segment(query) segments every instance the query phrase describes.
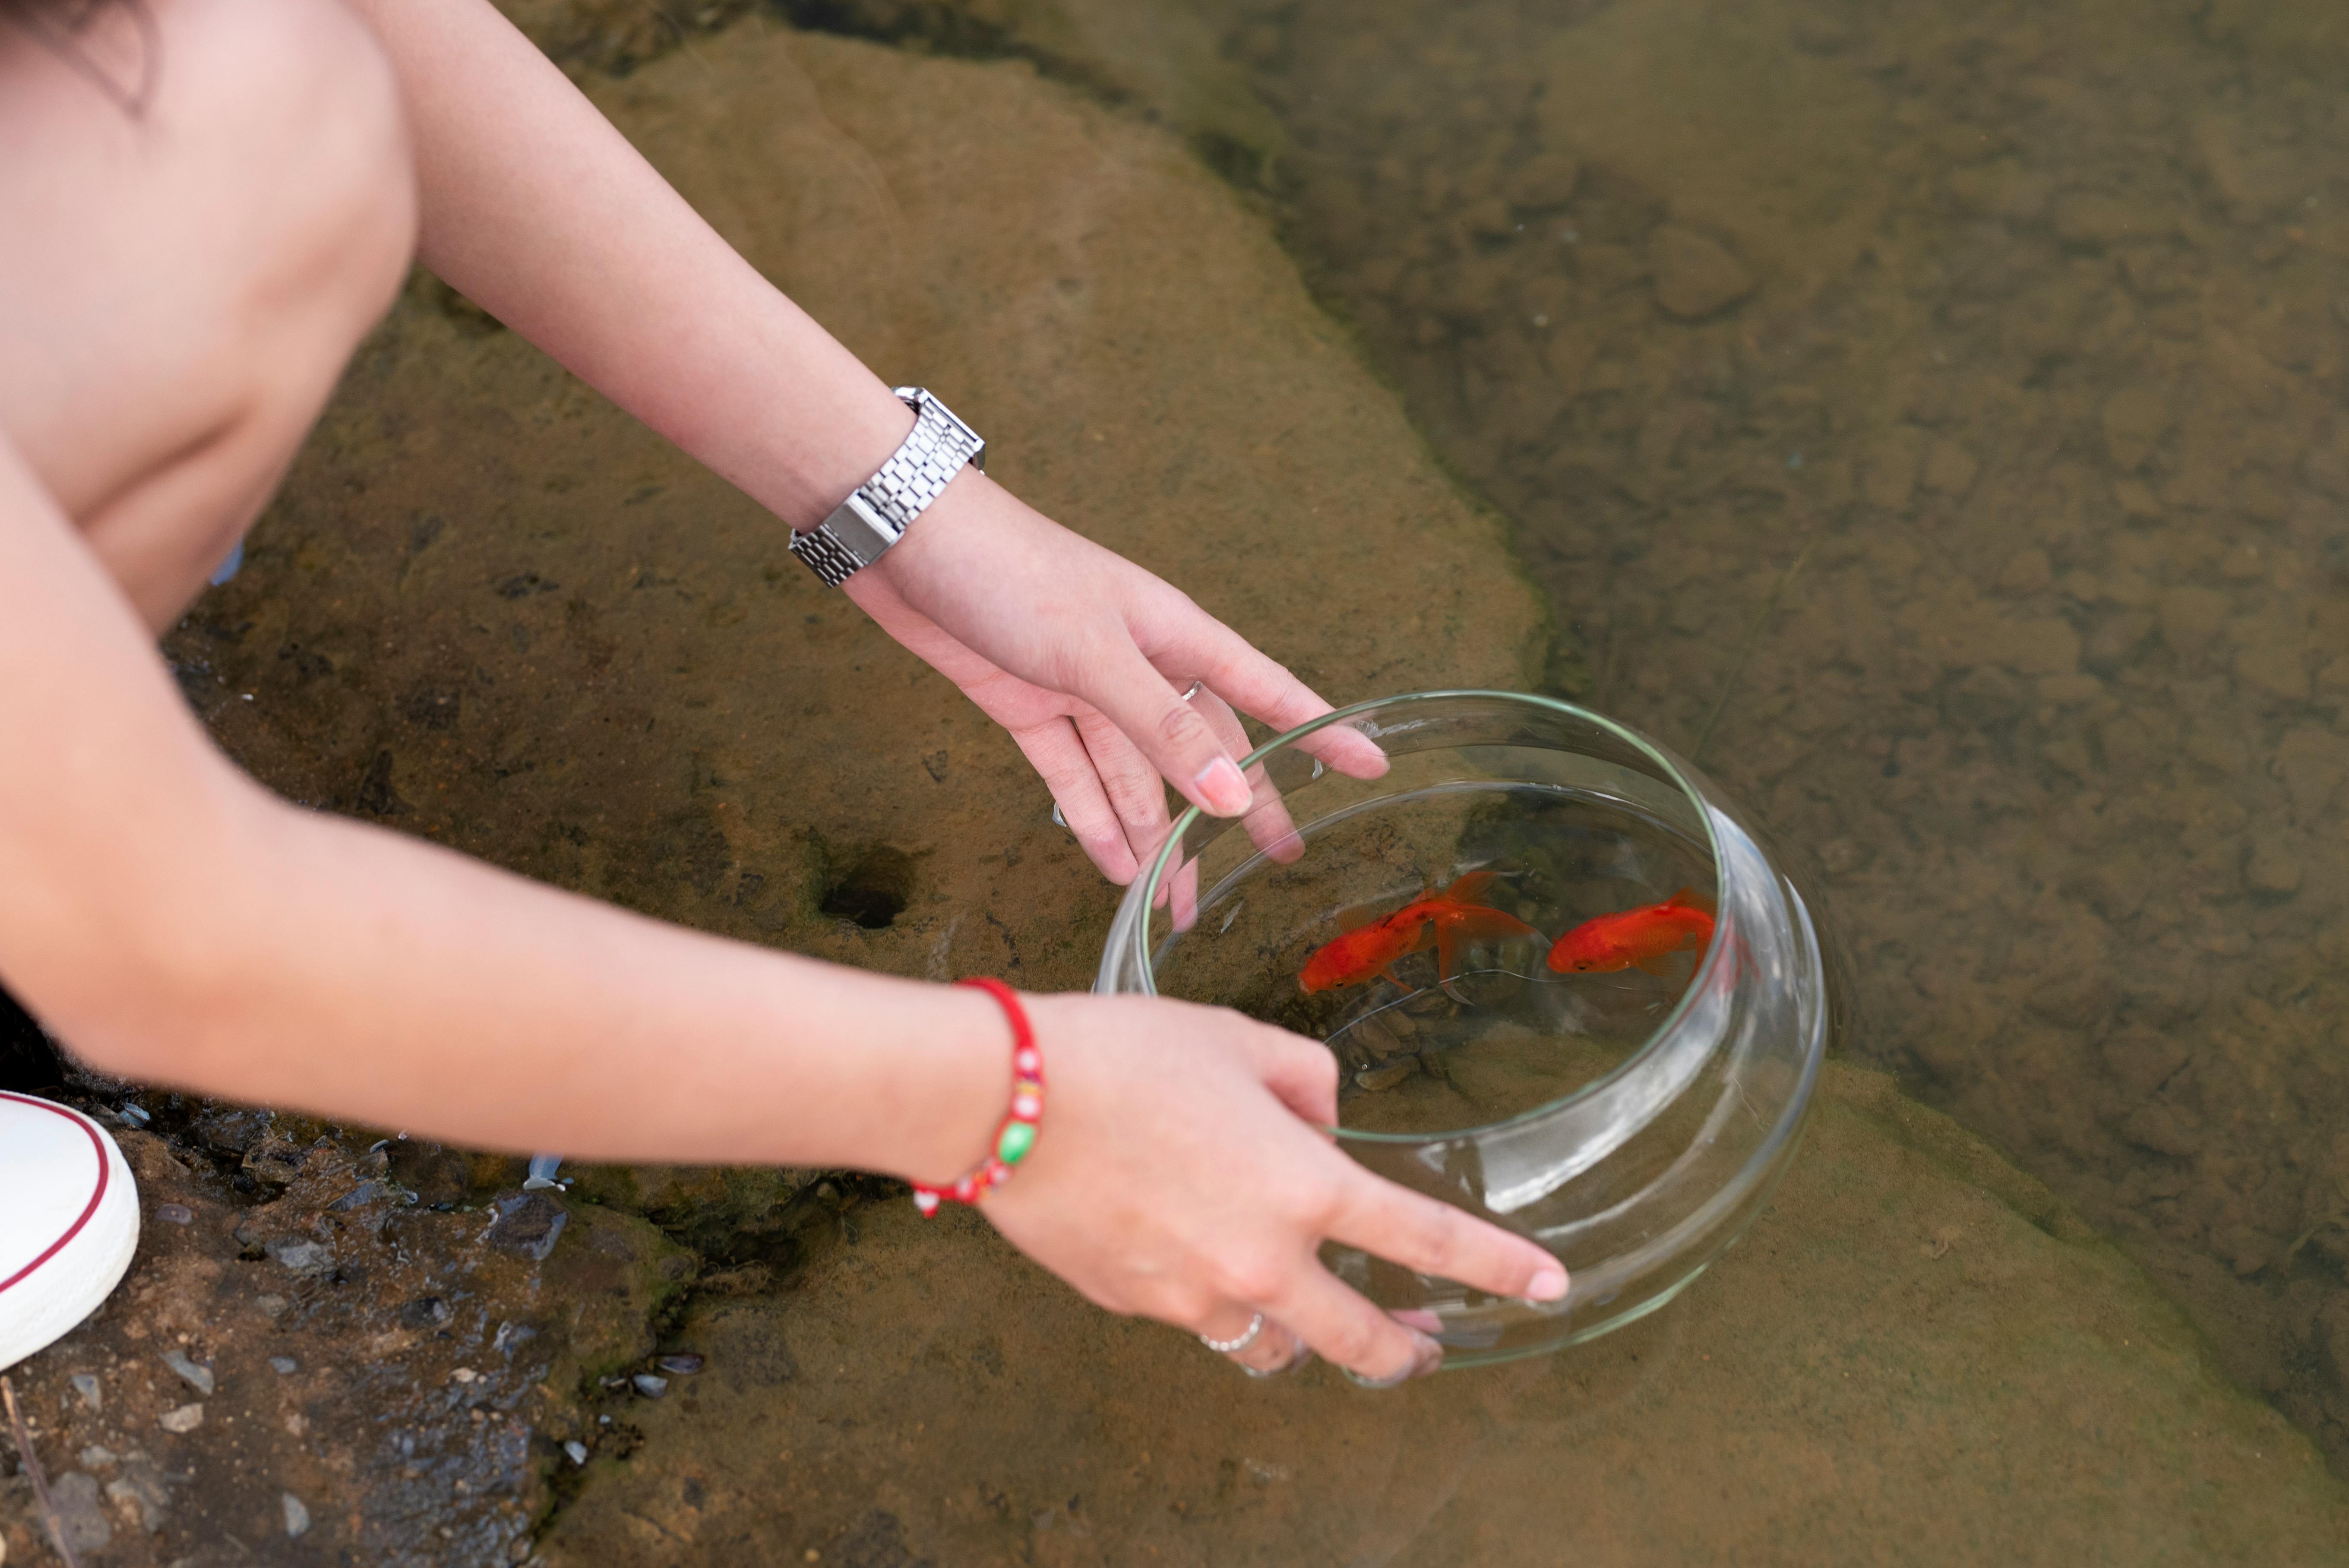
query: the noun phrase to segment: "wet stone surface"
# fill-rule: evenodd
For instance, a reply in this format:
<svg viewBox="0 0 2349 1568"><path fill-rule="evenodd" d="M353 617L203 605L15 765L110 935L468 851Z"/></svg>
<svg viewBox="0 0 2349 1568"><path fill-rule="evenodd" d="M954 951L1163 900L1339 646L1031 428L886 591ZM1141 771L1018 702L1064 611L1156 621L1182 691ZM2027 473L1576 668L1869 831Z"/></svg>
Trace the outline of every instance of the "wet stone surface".
<svg viewBox="0 0 2349 1568"><path fill-rule="evenodd" d="M550 1568L624 1568L677 1562L991 1564L1558 1563L1682 1563L1701 1562L2245 1563L2329 1560L2349 1525L2349 1508L2313 1447L2271 1409L2227 1386L2194 1333L2136 1269L2037 1184L1878 1076L1831 1066L1804 1155L1753 1233L1669 1308L1586 1347L1371 1395L1320 1366L1268 1384L1249 1381L1174 1330L1109 1318L1022 1260L967 1213L926 1224L902 1202L874 1211L864 1241L810 1265L784 1306L708 1298L688 1309L678 1331L710 1353L712 1371L640 1416L645 1443L631 1460L591 1460L585 1486L539 1543Z"/></svg>
<svg viewBox="0 0 2349 1568"><path fill-rule="evenodd" d="M77 1548L107 1563L202 1565L285 1559L285 1542L304 1540L304 1560L400 1564L506 1563L554 1500L545 1476L562 1441L611 1441L597 1377L642 1363L699 1263L643 1220L591 1205L507 1192L482 1205L436 1210L392 1176L386 1149L317 1124L206 1106L189 1117L155 1095L157 1131L114 1129L140 1188L143 1226L139 1253L120 1289L90 1322L10 1374ZM11 1456L0 1486L0 1534L11 1563L39 1563L28 1488ZM220 1143L222 1125L248 1128L282 1179L265 1189L249 1183L243 1156ZM67 1093L96 1115L118 1103ZM517 1212L542 1243L516 1244Z"/></svg>
<svg viewBox="0 0 2349 1568"><path fill-rule="evenodd" d="M1519 548L1573 634L1551 679L1698 759L1777 834L1846 942L1863 1020L1851 1044L2002 1146L2137 1252L2212 1337L2230 1368L2349 1460L2349 1078L2340 1045L2349 1002L2349 422L2340 397L2349 345L2349 117L2334 87L2348 63L2336 5L2315 0L2249 6L2085 0L1970 6L1700 0L1380 0L1380 4L1169 0L1149 8L1167 35L1191 27L1269 116L1254 163L1317 290L1354 325L1447 459L1520 521ZM1112 77L1195 134L1227 131L1154 89L1111 3L1040 3L1016 11L1025 36Z"/></svg>

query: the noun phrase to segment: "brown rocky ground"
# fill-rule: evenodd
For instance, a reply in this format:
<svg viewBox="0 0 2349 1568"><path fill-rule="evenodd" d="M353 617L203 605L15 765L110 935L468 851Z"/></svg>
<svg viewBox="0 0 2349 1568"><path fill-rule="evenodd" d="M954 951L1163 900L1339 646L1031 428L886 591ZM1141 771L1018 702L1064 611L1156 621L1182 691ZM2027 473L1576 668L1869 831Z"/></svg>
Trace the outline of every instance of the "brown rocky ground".
<svg viewBox="0 0 2349 1568"><path fill-rule="evenodd" d="M516 1164L141 1095L156 1132L129 1136L149 1223L132 1279L99 1319L16 1371L43 1453L102 1563L654 1561L913 1563L1295 1559L1679 1561L1693 1554L1829 1561L2318 1561L2344 1540L2342 1496L2302 1437L2230 1388L2158 1294L2033 1182L1866 1075L1837 1075L1779 1207L1675 1309L1578 1353L1374 1398L1314 1373L1274 1388L1245 1383L1177 1335L1085 1310L967 1220L923 1230L877 1188L758 1172L605 1171L512 1215ZM187 689L233 752L287 792L695 924L910 974L993 970L1038 987L1084 984L1112 900L1055 830L1013 748L785 560L774 525L424 279L361 358L233 583L171 640ZM1242 201L1164 134L1013 63L978 67L788 33L755 17L595 90L627 130L751 256L876 365L944 387L1002 452L1000 474L1044 507L1158 567L1338 696L1566 669L1491 518L1460 499ZM666 1350L709 1358L654 1398L605 1383ZM12 1563L40 1562L21 1476L7 1476L0 1527ZM895 684L887 704L831 702L848 671ZM848 227L895 235L886 261L833 242Z"/></svg>
<svg viewBox="0 0 2349 1568"><path fill-rule="evenodd" d="M167 1136L128 1129L117 1134L140 1183L144 1232L132 1274L92 1322L12 1373L68 1534L82 1562L207 1565L257 1561L392 1563L498 1563L553 1504L557 1444L613 1441L601 1379L649 1369L656 1328L694 1273L697 1260L648 1222L616 1210L511 1191L474 1192L465 1158L398 1141L380 1148L257 1112L209 1110L191 1117L154 1096ZM5 1481L8 1562L42 1561L28 1480Z"/></svg>

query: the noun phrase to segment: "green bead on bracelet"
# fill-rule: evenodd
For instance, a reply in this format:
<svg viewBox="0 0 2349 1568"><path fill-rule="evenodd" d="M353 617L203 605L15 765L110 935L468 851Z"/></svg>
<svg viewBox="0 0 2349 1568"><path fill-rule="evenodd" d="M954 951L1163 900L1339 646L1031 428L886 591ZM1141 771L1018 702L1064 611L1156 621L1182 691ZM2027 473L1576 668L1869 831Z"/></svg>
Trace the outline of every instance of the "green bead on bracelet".
<svg viewBox="0 0 2349 1568"><path fill-rule="evenodd" d="M996 1150L998 1160L1007 1166L1018 1164L1032 1148L1037 1135L1037 1125L1031 1121L1012 1120L1004 1125L998 1140Z"/></svg>
<svg viewBox="0 0 2349 1568"><path fill-rule="evenodd" d="M946 1198L968 1204L976 1203L988 1190L1008 1179L1013 1168L1031 1151L1037 1140L1045 1091L1042 1061L1031 1028L1015 992L999 981L974 976L960 983L986 990L999 1003L1012 1027L1014 1085L1010 1108L995 1138L990 1157L947 1188L913 1183L914 1204L925 1217L934 1216Z"/></svg>

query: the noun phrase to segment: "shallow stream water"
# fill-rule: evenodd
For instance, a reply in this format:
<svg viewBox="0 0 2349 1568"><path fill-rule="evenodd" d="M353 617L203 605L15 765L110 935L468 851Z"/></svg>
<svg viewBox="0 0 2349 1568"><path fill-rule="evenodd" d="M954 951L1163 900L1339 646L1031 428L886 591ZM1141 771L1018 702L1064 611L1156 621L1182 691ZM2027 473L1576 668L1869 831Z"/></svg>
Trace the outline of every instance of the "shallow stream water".
<svg viewBox="0 0 2349 1568"><path fill-rule="evenodd" d="M2349 770L2349 427L2341 401L2349 293L2349 15L2329 4L1732 5L1714 0L1303 3L1227 18L1226 41L1290 139L1277 181L1293 244L1452 464L1518 521L1525 557L1573 633L1556 685L1692 754L1806 858L1857 976L1857 1057L1896 1068L2110 1230L2185 1300L2231 1369L2343 1454L2349 1439L2348 854L2341 789Z"/></svg>

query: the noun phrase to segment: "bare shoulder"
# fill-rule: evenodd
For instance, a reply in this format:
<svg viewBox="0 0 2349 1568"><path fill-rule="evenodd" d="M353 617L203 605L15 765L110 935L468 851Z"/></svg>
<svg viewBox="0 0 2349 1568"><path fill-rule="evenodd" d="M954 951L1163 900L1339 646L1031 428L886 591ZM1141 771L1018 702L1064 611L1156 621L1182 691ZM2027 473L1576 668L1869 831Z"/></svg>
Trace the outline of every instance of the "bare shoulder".
<svg viewBox="0 0 2349 1568"><path fill-rule="evenodd" d="M0 25L0 427L154 623L170 618L233 540L322 402L350 348L390 297L405 267L416 223L413 183L395 79L370 34L337 0L121 0L75 33Z"/></svg>

